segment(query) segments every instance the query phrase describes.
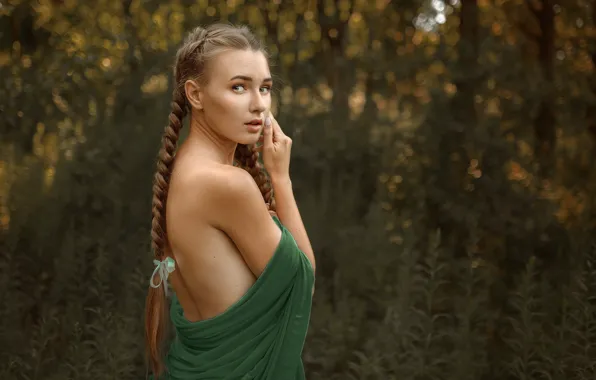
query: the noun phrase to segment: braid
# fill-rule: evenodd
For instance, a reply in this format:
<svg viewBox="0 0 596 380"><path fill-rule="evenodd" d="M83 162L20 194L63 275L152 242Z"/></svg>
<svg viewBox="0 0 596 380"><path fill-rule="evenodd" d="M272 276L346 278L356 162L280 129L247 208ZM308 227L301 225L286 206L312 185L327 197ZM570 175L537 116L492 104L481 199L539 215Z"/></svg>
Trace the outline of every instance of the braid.
<svg viewBox="0 0 596 380"><path fill-rule="evenodd" d="M165 211L168 192L175 152L183 119L187 112L185 95L177 88L173 94L173 100L171 104L172 110L169 116L169 123L164 132L157 162L157 170L154 177L152 208L152 226L151 230L152 246L155 258L161 261L164 257L167 244L167 240L165 216ZM146 310L145 337L147 344L147 356L151 363L153 372L157 374L163 372L163 364L161 360L161 344L167 329L165 302L161 301L165 298L164 288L168 284L164 284L157 289L151 288L146 298Z"/></svg>
<svg viewBox="0 0 596 380"><path fill-rule="evenodd" d="M241 167L250 173L257 184L260 190L264 200L270 213L275 214L276 208L271 186L265 171L262 167L258 160L259 158L259 153L254 151L252 146L242 144L238 144L235 153L235 157L240 167Z"/></svg>
<svg viewBox="0 0 596 380"><path fill-rule="evenodd" d="M164 132L162 139L162 146L159 153L157 165L157 170L154 177L152 209L152 229L151 233L152 241L152 247L156 258L161 260L164 256L167 240L165 217L165 210L169 186L169 181L174 160L175 151L179 137L183 119L187 113L185 97L181 91L176 89L173 94L173 100L171 104L172 110L169 116L169 123Z"/></svg>

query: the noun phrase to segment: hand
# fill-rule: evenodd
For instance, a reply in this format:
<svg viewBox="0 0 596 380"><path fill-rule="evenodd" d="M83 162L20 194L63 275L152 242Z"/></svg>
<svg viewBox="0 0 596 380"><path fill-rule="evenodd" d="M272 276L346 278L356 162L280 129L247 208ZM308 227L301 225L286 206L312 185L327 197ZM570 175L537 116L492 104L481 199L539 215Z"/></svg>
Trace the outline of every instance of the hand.
<svg viewBox="0 0 596 380"><path fill-rule="evenodd" d="M270 176L272 181L289 179L289 170L291 151L292 140L284 134L279 125L269 110L264 122L263 134L260 140L264 143L255 149L259 152L262 152L264 166Z"/></svg>

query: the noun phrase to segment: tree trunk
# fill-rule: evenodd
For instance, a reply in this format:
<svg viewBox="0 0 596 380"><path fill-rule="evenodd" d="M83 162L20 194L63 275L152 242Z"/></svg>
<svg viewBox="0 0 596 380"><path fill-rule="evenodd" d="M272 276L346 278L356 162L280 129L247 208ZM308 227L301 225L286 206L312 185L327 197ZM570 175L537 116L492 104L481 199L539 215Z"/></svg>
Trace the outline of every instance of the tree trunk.
<svg viewBox="0 0 596 380"><path fill-rule="evenodd" d="M444 207L446 197L457 205L464 202L463 198L464 188L468 179L467 169L469 162L469 154L466 149L466 142L475 128L478 120L475 107L475 96L478 86L479 71L478 62L478 6L476 0L462 1L459 16L460 20L459 29L460 38L456 48L458 53L457 75L454 83L457 89L446 110L442 106L437 112L448 112L452 115L444 121L435 115L435 128L439 141L437 165L431 191L437 190L435 194L429 194L427 201L429 209L429 229L441 229L445 238L454 240L458 245L464 243L458 231L462 229L454 221L453 211Z"/></svg>
<svg viewBox="0 0 596 380"><path fill-rule="evenodd" d="M477 118L474 99L478 85L477 80L479 73L474 69L478 68L478 52L479 48L478 35L478 6L476 0L471 1L463 1L461 6L459 32L460 36L460 40L457 47L459 60L459 66L472 73L455 81L457 92L453 99L452 103L455 121L461 124L463 128L472 128L476 126Z"/></svg>
<svg viewBox="0 0 596 380"><path fill-rule="evenodd" d="M596 105L591 105L588 109L587 115L588 117L588 130L590 134L592 140L592 144L593 162L596 161ZM592 41L590 55L592 63L592 73L590 83L593 96L596 97L596 42ZM592 2L591 8L592 18L592 29L596 31L596 2Z"/></svg>
<svg viewBox="0 0 596 380"><path fill-rule="evenodd" d="M325 0L317 0L317 6L318 16L321 29L322 55L324 58L324 72L329 86L333 91L331 103L333 119L332 128L346 128L349 120L349 97L350 91L354 83L355 74L353 65L346 58L344 54L348 19L342 21L339 14L339 0L335 0L335 14L332 16L328 16L325 11ZM353 1L351 1L349 12L351 14L353 7Z"/></svg>
<svg viewBox="0 0 596 380"><path fill-rule="evenodd" d="M554 166L554 153L556 142L556 128L555 117L553 109L554 105L554 39L555 37L553 0L542 0L538 8L529 5L539 22L541 31L540 35L537 39L537 43L539 52L539 63L545 90L542 97L538 113L534 121L535 147L536 157L540 167L540 173L543 178L551 174Z"/></svg>

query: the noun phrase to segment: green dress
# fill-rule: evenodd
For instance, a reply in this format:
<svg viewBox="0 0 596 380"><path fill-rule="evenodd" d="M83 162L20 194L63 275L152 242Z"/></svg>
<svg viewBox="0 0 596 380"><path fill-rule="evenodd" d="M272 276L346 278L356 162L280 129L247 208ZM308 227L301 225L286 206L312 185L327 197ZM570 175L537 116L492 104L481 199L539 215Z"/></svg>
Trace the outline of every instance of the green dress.
<svg viewBox="0 0 596 380"><path fill-rule="evenodd" d="M165 360L167 370L158 379L182 380L304 380L305 376L301 355L309 323L314 275L310 261L298 247L290 232L274 217L276 223L282 231L281 240L273 256L261 275L243 297L220 315L203 321L191 322L184 317L182 308L176 296L172 295L170 314L176 333Z"/></svg>

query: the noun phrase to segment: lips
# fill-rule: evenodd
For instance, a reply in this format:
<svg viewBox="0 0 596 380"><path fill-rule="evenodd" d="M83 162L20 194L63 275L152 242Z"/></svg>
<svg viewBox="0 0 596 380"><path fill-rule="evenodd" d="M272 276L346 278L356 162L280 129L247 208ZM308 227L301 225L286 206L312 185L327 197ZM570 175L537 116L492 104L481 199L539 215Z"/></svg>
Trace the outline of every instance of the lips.
<svg viewBox="0 0 596 380"><path fill-rule="evenodd" d="M258 126L262 125L262 120L258 119L253 119L253 120L247 123L244 124L249 125L253 125Z"/></svg>

